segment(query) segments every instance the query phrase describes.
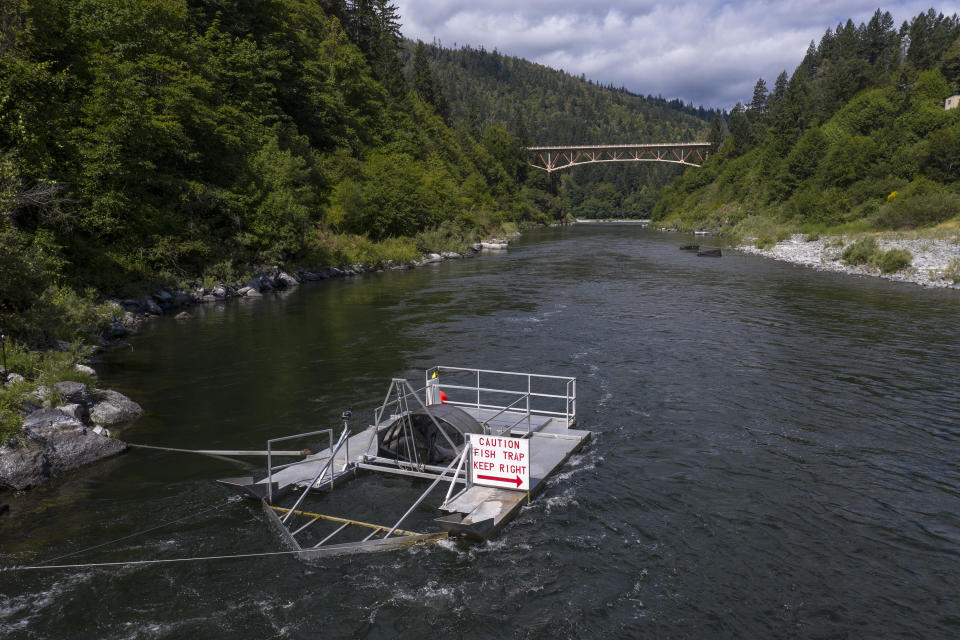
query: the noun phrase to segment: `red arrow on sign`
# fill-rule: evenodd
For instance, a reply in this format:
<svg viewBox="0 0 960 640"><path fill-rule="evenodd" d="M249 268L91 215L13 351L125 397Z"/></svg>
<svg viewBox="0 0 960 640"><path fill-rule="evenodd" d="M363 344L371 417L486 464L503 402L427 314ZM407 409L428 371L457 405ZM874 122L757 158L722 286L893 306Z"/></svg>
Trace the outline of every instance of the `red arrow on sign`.
<svg viewBox="0 0 960 640"><path fill-rule="evenodd" d="M482 479L507 483L514 483L518 488L522 483L522 479L518 476L515 478L506 478L491 476L481 475L477 475L477 479Z"/></svg>

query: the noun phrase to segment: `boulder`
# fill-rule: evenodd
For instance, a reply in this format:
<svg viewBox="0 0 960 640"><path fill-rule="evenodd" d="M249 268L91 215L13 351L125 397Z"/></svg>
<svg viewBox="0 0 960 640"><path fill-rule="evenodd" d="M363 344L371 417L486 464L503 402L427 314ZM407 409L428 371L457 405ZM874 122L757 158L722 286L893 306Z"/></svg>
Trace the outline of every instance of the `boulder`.
<svg viewBox="0 0 960 640"><path fill-rule="evenodd" d="M164 305L171 304L173 300L173 296L168 292L164 290L160 290L153 294L153 297L159 304Z"/></svg>
<svg viewBox="0 0 960 640"><path fill-rule="evenodd" d="M210 293L218 299L223 299L227 297L227 292L226 288L222 285L217 285L219 286L214 287Z"/></svg>
<svg viewBox="0 0 960 640"><path fill-rule="evenodd" d="M318 281L327 279L329 276L325 273L321 273L309 270L301 270L297 272L297 274L301 281Z"/></svg>
<svg viewBox="0 0 960 640"><path fill-rule="evenodd" d="M203 295L200 299L201 302L209 303L210 302L216 302L220 299L214 295L210 294L205 294L207 295Z"/></svg>
<svg viewBox="0 0 960 640"><path fill-rule="evenodd" d="M47 408L35 411L31 413L24 419L23 426L24 430L32 437L36 435L40 437L52 428L58 428L63 425L67 425L77 428L83 428L82 423L76 418L58 409Z"/></svg>
<svg viewBox="0 0 960 640"><path fill-rule="evenodd" d="M22 490L41 484L65 472L100 459L121 453L127 448L123 442L96 434L86 428L78 421L59 411L47 409L27 417L32 426L27 431L28 437L23 444L0 447L0 486L15 490Z"/></svg>
<svg viewBox="0 0 960 640"><path fill-rule="evenodd" d="M192 299L190 295L184 292L178 292L173 295L173 306L177 307L181 307L189 303Z"/></svg>
<svg viewBox="0 0 960 640"><path fill-rule="evenodd" d="M90 376L96 376L96 372L93 368L86 365L80 364L75 364L74 369L76 372L84 374Z"/></svg>
<svg viewBox="0 0 960 640"><path fill-rule="evenodd" d="M86 405L92 404L93 398L91 393L87 385L77 382L69 381L59 382L54 384L54 388L61 398L68 403L74 403Z"/></svg>
<svg viewBox="0 0 960 640"><path fill-rule="evenodd" d="M281 285L285 287L295 287L299 285L299 281L291 275L286 273L287 272L280 271L276 278Z"/></svg>
<svg viewBox="0 0 960 640"><path fill-rule="evenodd" d="M185 311L182 311L175 316L175 320L179 321L183 321L188 320L192 318L191 314Z"/></svg>
<svg viewBox="0 0 960 640"><path fill-rule="evenodd" d="M130 335L131 331L124 325L123 321L118 319L111 322L110 326L106 333L109 338L114 339L122 338Z"/></svg>
<svg viewBox="0 0 960 640"><path fill-rule="evenodd" d="M137 419L143 414L143 410L138 404L122 394L112 390L100 390L98 394L98 398L90 413L90 419L95 425L113 427L125 425Z"/></svg>
<svg viewBox="0 0 960 640"><path fill-rule="evenodd" d="M146 298L143 306L149 314L154 315L162 315L162 309L153 298Z"/></svg>
<svg viewBox="0 0 960 640"><path fill-rule="evenodd" d="M9 373L6 378L6 382L4 386L10 387L16 384L25 380L24 376L17 373Z"/></svg>
<svg viewBox="0 0 960 640"><path fill-rule="evenodd" d="M73 418L78 421L82 422L88 418L89 414L88 407L82 404L72 403L74 404L67 404L57 407L55 410Z"/></svg>
<svg viewBox="0 0 960 640"><path fill-rule="evenodd" d="M454 252L442 252L441 255L444 259L460 259L463 257L461 254Z"/></svg>
<svg viewBox="0 0 960 640"><path fill-rule="evenodd" d="M257 289L253 288L249 288L245 294L243 295L246 297L254 298L258 297L262 297L262 295Z"/></svg>
<svg viewBox="0 0 960 640"><path fill-rule="evenodd" d="M44 404L49 396L51 392L50 387L43 385L37 387L31 395L35 399L42 404Z"/></svg>
<svg viewBox="0 0 960 640"><path fill-rule="evenodd" d="M42 404L38 404L28 399L23 401L21 407L18 414L22 417L26 417L43 408ZM48 392L49 394L49 388L46 388Z"/></svg>

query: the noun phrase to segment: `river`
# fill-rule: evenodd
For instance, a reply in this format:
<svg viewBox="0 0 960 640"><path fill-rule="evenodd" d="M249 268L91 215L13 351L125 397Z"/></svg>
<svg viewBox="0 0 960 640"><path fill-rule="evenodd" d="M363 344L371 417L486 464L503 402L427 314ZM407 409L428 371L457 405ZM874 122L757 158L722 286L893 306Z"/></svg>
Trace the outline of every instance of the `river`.
<svg viewBox="0 0 960 640"><path fill-rule="evenodd" d="M286 294L197 308L191 321L158 320L97 365L103 385L127 393L143 405L148 415L122 435L130 442L190 448L264 448L267 438L337 425L343 409L354 411L353 430L363 429L393 376L422 380L422 371L433 364L539 372L578 377L578 424L596 435L495 540L483 544L451 543L391 553L326 559L314 567L285 556L153 566L0 573L0 634L7 638L389 638L402 637L537 638L956 638L960 628L960 293L816 271L736 253L709 259L677 249L692 239L624 225L583 225L530 232L504 253L410 270L311 284ZM245 468L202 456L138 450L71 475L55 486L12 499L12 514L0 519L0 565L31 564L183 517L182 522L63 561L102 562L275 551L282 548L252 503L232 501L214 478L245 474ZM385 522L396 518L425 486L421 480L370 478L353 482L351 498Z"/></svg>

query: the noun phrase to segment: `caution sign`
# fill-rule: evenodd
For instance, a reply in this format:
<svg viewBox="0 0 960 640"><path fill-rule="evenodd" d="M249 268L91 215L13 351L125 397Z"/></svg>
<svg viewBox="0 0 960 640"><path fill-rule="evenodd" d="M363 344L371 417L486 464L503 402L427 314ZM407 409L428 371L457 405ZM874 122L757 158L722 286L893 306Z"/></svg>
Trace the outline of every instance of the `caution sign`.
<svg viewBox="0 0 960 640"><path fill-rule="evenodd" d="M529 439L472 434L469 435L472 447L471 482L480 485L530 491L530 472Z"/></svg>

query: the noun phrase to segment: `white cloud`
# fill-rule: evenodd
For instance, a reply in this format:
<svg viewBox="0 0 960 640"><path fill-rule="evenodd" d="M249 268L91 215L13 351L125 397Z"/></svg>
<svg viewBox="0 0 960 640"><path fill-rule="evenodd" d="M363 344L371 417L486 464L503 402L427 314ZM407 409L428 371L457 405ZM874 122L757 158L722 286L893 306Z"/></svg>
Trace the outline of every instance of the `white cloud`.
<svg viewBox="0 0 960 640"><path fill-rule="evenodd" d="M801 60L811 39L817 42L827 28L851 18L856 23L867 21L877 8L876 0L789 0L782 2L713 0L661 2L646 0L614 0L600 4L587 1L553 0L446 2L439 0L394 0L399 8L405 36L426 41L438 40L445 46L471 45L518 56L642 94L656 94L709 106L730 107L739 100L749 100L756 78L764 76L769 86L782 69L791 73ZM897 23L928 9L930 0L887 3ZM946 14L960 12L960 3L952 2L935 8Z"/></svg>

